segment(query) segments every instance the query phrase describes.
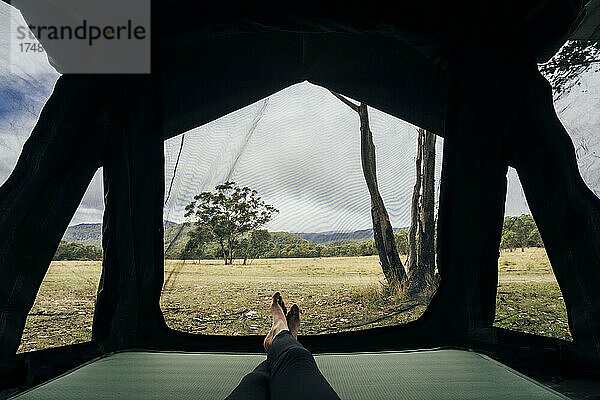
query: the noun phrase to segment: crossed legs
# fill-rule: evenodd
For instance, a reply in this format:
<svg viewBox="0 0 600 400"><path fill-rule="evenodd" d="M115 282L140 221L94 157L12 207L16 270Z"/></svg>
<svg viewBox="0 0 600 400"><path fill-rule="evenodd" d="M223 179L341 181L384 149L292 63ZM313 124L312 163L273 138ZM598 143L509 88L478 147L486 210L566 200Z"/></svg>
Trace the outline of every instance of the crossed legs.
<svg viewBox="0 0 600 400"><path fill-rule="evenodd" d="M300 323L299 317L300 311L295 303L288 312L278 291L273 297L271 307L273 322L271 329L264 339L264 346L267 353L267 359L260 364L250 373L246 375L226 400L247 400L251 399L262 400L270 399L275 400L283 399L287 400L304 399L340 400L338 396L321 373L311 353L300 344L297 339Z"/></svg>

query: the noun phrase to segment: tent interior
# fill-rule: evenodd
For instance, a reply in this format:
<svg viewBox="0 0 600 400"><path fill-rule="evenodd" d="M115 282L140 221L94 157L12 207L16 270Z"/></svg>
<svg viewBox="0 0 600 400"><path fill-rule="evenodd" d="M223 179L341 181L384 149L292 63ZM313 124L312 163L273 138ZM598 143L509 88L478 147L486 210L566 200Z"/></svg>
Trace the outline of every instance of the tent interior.
<svg viewBox="0 0 600 400"><path fill-rule="evenodd" d="M356 224L358 216L349 212L360 197L368 210L369 204L359 167L344 169L344 159L358 159L359 144L351 138L358 129L358 115L337 100L331 91L368 106L380 165L379 182L395 226L407 226L406 205L410 200L416 126L438 135L436 168L437 290L413 319L351 330L311 331L300 338L341 398L593 398L600 395L600 199L596 149L591 143L600 118L597 64L600 58L600 2L528 0L517 4L490 4L402 1L391 9L384 3L341 2L285 4L229 2L208 5L152 1L151 74L68 74L72 59L41 39L52 67L42 89L24 86L43 99L27 138L0 191L0 395L21 398L99 398L108 394L128 398L224 398L262 358L262 334L205 334L175 326L163 304L170 277L165 265L165 235L174 235L164 221L183 222L185 207L198 192L232 179L261 189L268 199L277 197L300 231L318 232L324 220L338 232ZM29 314L60 242L91 184L102 179L102 260L89 342L26 352L18 351ZM571 340L496 327L500 239L511 190L507 172L518 178L564 300ZM308 181L295 166L306 163L312 171L310 178L329 186L328 175L344 176L333 198L305 185L281 195L281 181ZM592 58L555 58L568 40L592 46ZM578 68L590 72L573 87L555 72L557 66ZM299 198L317 198L311 217L293 214ZM34 25L46 8L20 8L23 20ZM29 64L23 63L20 74L1 71L3 80L27 82ZM584 108L575 104L583 94L594 98ZM564 96L557 96L555 81L567 86ZM345 210L331 204L351 203ZM7 123L2 130L19 129Z"/></svg>

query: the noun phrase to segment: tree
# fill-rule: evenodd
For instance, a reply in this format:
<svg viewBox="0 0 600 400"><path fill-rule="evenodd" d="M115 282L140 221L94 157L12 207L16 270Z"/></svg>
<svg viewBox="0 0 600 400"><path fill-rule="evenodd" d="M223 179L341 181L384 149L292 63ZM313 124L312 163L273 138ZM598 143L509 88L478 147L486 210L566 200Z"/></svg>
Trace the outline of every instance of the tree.
<svg viewBox="0 0 600 400"><path fill-rule="evenodd" d="M527 247L543 247L543 242L537 226L529 232L527 239Z"/></svg>
<svg viewBox="0 0 600 400"><path fill-rule="evenodd" d="M512 250L516 247L517 247L518 242L517 235L512 231L505 231L502 233L501 240L501 248L505 249L509 249L512 253Z"/></svg>
<svg viewBox="0 0 600 400"><path fill-rule="evenodd" d="M388 214L378 188L376 173L376 156L372 133L370 129L368 111L367 105L363 103L357 105L338 93L331 91L332 94L345 104L358 113L360 124L361 148L361 157L363 173L371 198L371 213L373 226L375 245L378 251L380 261L385 278L390 285L398 286L406 280L406 273L398 255L393 231Z"/></svg>
<svg viewBox="0 0 600 400"><path fill-rule="evenodd" d="M524 214L520 216L509 216L505 217L503 225L500 247L503 249L508 249L512 250L518 247L520 247L523 252L525 247L543 247L543 243L537 227L531 215Z"/></svg>
<svg viewBox="0 0 600 400"><path fill-rule="evenodd" d="M197 259L198 261L206 256L206 251L205 246L213 240L213 236L210 230L209 230L202 224L197 224L194 230L188 232L188 240L183 251L184 252L183 257L185 259Z"/></svg>
<svg viewBox="0 0 600 400"><path fill-rule="evenodd" d="M394 234L397 250L399 254L407 254L408 252L408 234L406 231L402 230L399 232Z"/></svg>
<svg viewBox="0 0 600 400"><path fill-rule="evenodd" d="M419 128L418 133L417 154L415 162L416 166L416 178L411 205L411 224L408 235L408 279L410 292L415 293L423 292L427 288L428 284L434 280L435 268L435 164L436 152L435 148L436 138L434 134L423 129Z"/></svg>
<svg viewBox="0 0 600 400"><path fill-rule="evenodd" d="M219 245L225 264L232 264L234 255L234 248L241 236L260 228L270 221L274 214L278 212L274 207L261 200L256 191L246 187L239 187L233 182L228 182L215 186L214 192L203 192L195 196L193 201L187 206L185 216L195 220L196 230L206 230Z"/></svg>
<svg viewBox="0 0 600 400"><path fill-rule="evenodd" d="M245 265L249 257L253 258L257 258L265 253L269 241L271 237L270 233L267 230L257 229L249 233L249 239L245 237L246 243L246 250L243 264Z"/></svg>
<svg viewBox="0 0 600 400"><path fill-rule="evenodd" d="M57 261L68 260L102 260L102 249L95 246L85 245L73 242L66 242L61 240L57 249L52 259Z"/></svg>
<svg viewBox="0 0 600 400"><path fill-rule="evenodd" d="M412 271L417 270L418 256L418 251L417 237L419 229L419 205L421 193L422 179L422 155L423 157L422 146L423 136L420 130L417 139L417 152L415 161L416 167L416 177L411 202L411 222L408 234L408 274L412 276Z"/></svg>

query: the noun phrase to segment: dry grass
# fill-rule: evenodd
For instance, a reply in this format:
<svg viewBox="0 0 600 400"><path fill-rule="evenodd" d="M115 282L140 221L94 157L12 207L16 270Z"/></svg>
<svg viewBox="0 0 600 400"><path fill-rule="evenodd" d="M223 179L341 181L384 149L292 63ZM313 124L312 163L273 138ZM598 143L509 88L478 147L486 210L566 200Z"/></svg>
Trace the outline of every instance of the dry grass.
<svg viewBox="0 0 600 400"><path fill-rule="evenodd" d="M224 266L218 261L204 261L200 263L167 260L165 270L165 283L161 304L168 324L173 328L195 333L244 335L265 333L269 325L267 302L274 291L280 290L285 298L298 303L302 311L302 333L325 333L342 330L354 330L401 323L418 318L424 312L426 299L414 301L398 293L391 292L382 284L383 277L376 257L255 260L249 265ZM53 262L45 278L26 325L20 351L28 351L90 340L94 300L101 269L100 262L65 262ZM500 279L496 325L528 332L569 339L563 300L543 249L526 249L526 251L503 252L499 264Z"/></svg>
<svg viewBox="0 0 600 400"><path fill-rule="evenodd" d="M359 329L351 326L365 323L371 320L384 317L397 309L412 304L399 296L385 294L381 283L383 277L376 257L290 259L256 260L249 266L240 265L226 266L218 261L204 261L200 263L177 261L168 262L166 276L173 272L172 276L166 283L161 300L161 305L169 325L174 328L194 333L219 334L244 334L265 332L270 325L267 304L272 293L278 290L283 293L284 298L297 303L302 310L303 334L323 333L344 329ZM424 306L396 315L364 327L408 321L417 317L424 310Z"/></svg>
<svg viewBox="0 0 600 400"><path fill-rule="evenodd" d="M26 351L76 343L87 341L91 339L91 329L95 296L98 286L101 268L100 262L66 261L52 262L52 263L45 277L33 307L27 319L19 351Z"/></svg>
<svg viewBox="0 0 600 400"><path fill-rule="evenodd" d="M503 251L499 263L499 281L496 312L496 326L510 329L568 340L572 340L568 327L567 315L562 294L554 276L551 266L544 249L532 248L524 251L518 250L511 252Z"/></svg>

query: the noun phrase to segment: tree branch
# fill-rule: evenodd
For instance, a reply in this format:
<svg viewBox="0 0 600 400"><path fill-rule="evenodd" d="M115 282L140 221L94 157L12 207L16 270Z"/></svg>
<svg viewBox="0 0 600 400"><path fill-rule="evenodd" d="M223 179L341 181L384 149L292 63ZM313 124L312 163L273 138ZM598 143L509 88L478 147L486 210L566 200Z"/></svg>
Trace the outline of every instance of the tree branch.
<svg viewBox="0 0 600 400"><path fill-rule="evenodd" d="M359 111L359 106L355 104L340 94L331 90L329 90L332 94L345 104L349 106L351 108L356 112L358 113Z"/></svg>

